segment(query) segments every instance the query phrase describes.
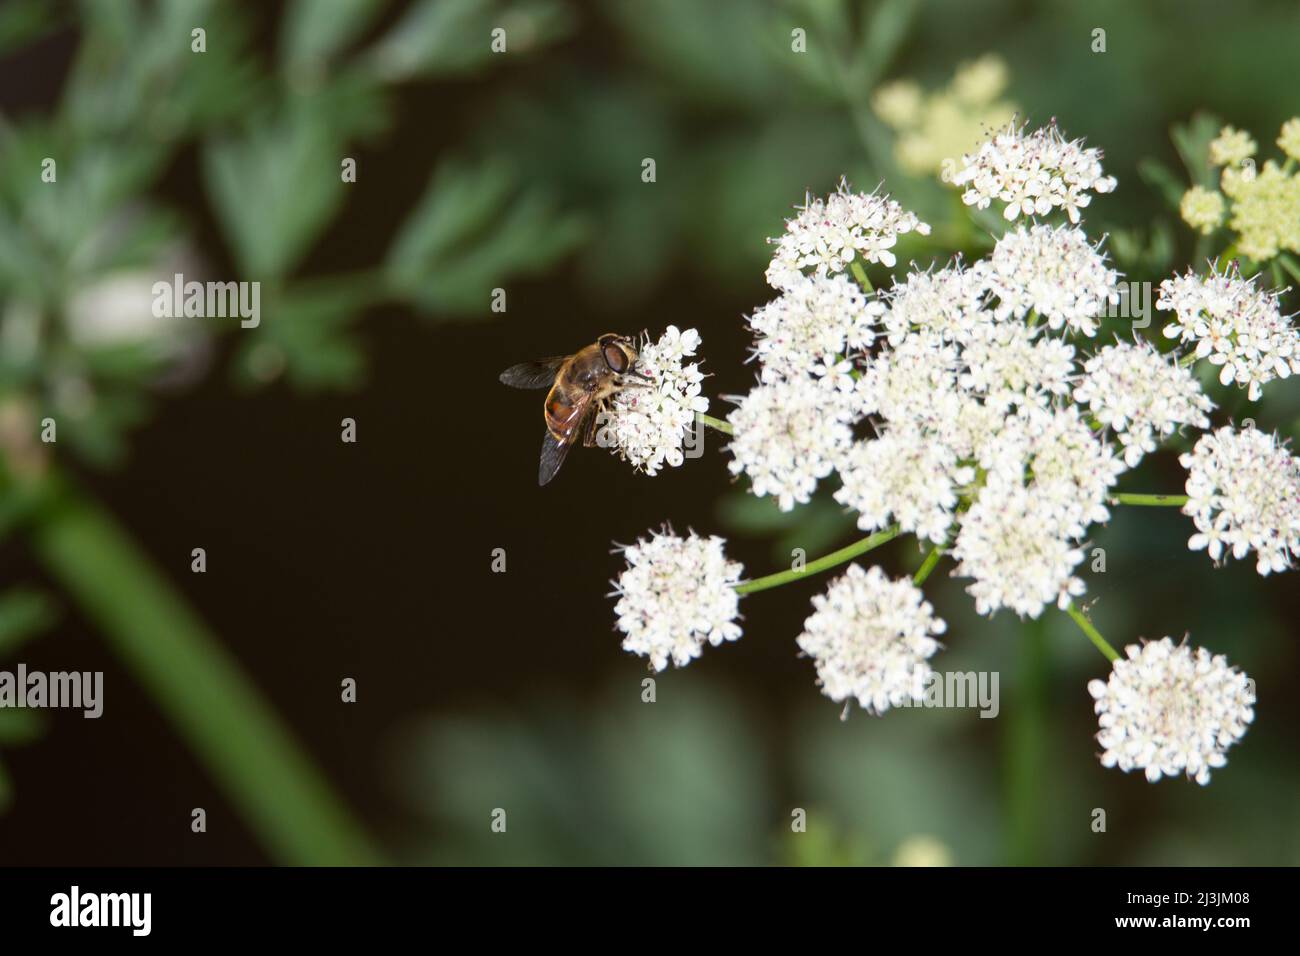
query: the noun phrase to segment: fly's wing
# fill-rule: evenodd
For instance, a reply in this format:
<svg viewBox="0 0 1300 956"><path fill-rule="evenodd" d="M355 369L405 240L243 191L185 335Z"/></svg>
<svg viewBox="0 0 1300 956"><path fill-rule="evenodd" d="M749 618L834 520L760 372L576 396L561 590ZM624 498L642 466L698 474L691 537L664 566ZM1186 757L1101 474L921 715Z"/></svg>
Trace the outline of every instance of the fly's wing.
<svg viewBox="0 0 1300 956"><path fill-rule="evenodd" d="M586 423L594 410L591 393L585 393L580 397L561 421L548 422L548 430L544 438L539 465L539 486L545 485L554 478L580 433L584 432Z"/></svg>
<svg viewBox="0 0 1300 956"><path fill-rule="evenodd" d="M530 362L521 363L511 367L500 374L499 379L502 383L516 388L527 389L546 388L552 386L558 370L565 360L567 356L558 356Z"/></svg>
<svg viewBox="0 0 1300 956"><path fill-rule="evenodd" d="M547 432L544 437L539 466L538 482L540 486L544 486L553 478L560 468L573 444L572 440L562 441L555 438L551 433Z"/></svg>
<svg viewBox="0 0 1300 956"><path fill-rule="evenodd" d="M605 403L601 402L599 406L593 406L589 411L581 428L581 436L584 447L595 447L598 443L600 426L603 416L607 409Z"/></svg>

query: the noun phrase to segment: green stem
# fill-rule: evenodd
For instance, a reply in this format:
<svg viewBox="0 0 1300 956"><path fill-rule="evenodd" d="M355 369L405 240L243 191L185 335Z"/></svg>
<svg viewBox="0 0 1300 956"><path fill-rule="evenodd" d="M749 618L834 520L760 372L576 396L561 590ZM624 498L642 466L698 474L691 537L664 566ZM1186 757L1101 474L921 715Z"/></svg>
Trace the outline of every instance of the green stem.
<svg viewBox="0 0 1300 956"><path fill-rule="evenodd" d="M375 864L380 856L321 775L224 646L183 601L115 519L91 498L57 485L49 503L30 527L37 555L100 629L101 634L155 701L212 776L274 860L291 865Z"/></svg>
<svg viewBox="0 0 1300 956"><path fill-rule="evenodd" d="M723 420L698 412L696 412L696 420L707 426L729 435L734 434L734 429L731 424Z"/></svg>
<svg viewBox="0 0 1300 956"><path fill-rule="evenodd" d="M930 551L919 569L916 573L913 579L914 585L918 586L922 585L942 558L944 552L941 546L935 545Z"/></svg>
<svg viewBox="0 0 1300 956"><path fill-rule="evenodd" d="M874 287L870 281L860 260L856 258L850 263L850 268L855 278L864 289L869 292L874 292Z"/></svg>
<svg viewBox="0 0 1300 956"><path fill-rule="evenodd" d="M1112 504L1143 506L1160 506L1181 507L1187 503L1189 499L1187 495L1132 493L1118 493L1109 497Z"/></svg>
<svg viewBox="0 0 1300 956"><path fill-rule="evenodd" d="M802 568L775 573L737 585L735 590L742 595L781 586L839 565L890 541L900 534L898 527L894 526L871 535L843 548L810 562Z"/></svg>
<svg viewBox="0 0 1300 956"><path fill-rule="evenodd" d="M1098 649L1109 661L1113 662L1119 659L1121 655L1109 644L1086 616L1071 602L1065 609L1068 614Z"/></svg>
<svg viewBox="0 0 1300 956"><path fill-rule="evenodd" d="M1044 618L1025 623L1017 667L1016 706L1012 707L1007 726L1005 780L1008 815L1008 862L1013 865L1034 865L1042 862L1044 803L1044 776L1050 730L1048 645Z"/></svg>

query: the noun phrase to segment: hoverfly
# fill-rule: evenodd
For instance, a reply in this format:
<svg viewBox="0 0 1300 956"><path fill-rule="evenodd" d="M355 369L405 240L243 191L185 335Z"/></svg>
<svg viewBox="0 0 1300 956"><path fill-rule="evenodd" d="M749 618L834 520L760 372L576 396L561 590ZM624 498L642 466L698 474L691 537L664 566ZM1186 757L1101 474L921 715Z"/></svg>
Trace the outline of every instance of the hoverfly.
<svg viewBox="0 0 1300 956"><path fill-rule="evenodd" d="M599 414L605 410L607 400L621 390L634 384L629 378L649 379L634 369L638 354L631 338L609 333L572 355L552 357L513 366L499 375L500 382L518 388L527 389L550 387L543 409L546 428L540 459L538 479L540 486L548 483L559 470L569 450L580 436L585 447L596 445Z"/></svg>

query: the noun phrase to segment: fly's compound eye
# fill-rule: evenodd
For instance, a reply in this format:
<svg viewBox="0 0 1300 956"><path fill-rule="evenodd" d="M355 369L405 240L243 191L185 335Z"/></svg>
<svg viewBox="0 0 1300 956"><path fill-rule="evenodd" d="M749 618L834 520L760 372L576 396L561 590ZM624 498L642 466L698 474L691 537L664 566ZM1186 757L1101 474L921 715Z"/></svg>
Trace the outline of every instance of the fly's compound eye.
<svg viewBox="0 0 1300 956"><path fill-rule="evenodd" d="M602 352L605 362L612 371L619 374L626 372L629 364L626 353L618 346L611 343L603 346Z"/></svg>

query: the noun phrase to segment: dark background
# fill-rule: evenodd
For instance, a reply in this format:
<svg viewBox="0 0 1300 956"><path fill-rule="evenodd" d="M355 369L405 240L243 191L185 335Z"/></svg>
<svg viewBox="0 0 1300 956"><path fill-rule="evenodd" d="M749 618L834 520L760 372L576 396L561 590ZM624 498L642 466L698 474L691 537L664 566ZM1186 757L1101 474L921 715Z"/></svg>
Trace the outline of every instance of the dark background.
<svg viewBox="0 0 1300 956"><path fill-rule="evenodd" d="M1175 512L1122 510L1096 539L1109 553L1107 574L1087 576L1100 627L1113 643L1185 632L1244 667L1260 684L1257 724L1206 789L1174 779L1155 786L1098 766L1087 679L1105 676L1104 663L1062 615L1024 626L1009 616L977 620L959 582L937 573L926 590L950 625L941 669L999 669L1001 716L916 711L841 721L792 645L820 580L745 599L745 638L658 678L658 702L640 703L644 662L620 651L607 585L623 565L610 542L628 542L663 523L729 535L728 553L756 575L781 567L799 526L736 527L737 490L714 432L703 457L649 479L597 450L576 451L553 485L535 486L541 393L513 392L495 381L507 364L580 346L602 332L699 328L713 414L751 382L743 315L765 300L763 234L774 234L805 187L825 191L842 170L873 186L852 134L802 141L797 129L834 121L837 107L776 74L772 117L648 52L627 24L660 16L648 2L631 19L602 4L574 5L569 33L544 49L475 75L420 78L392 91L392 126L355 150L360 174L342 210L296 271L327 276L377 261L440 156L467 142L513 152L497 118L519 110L555 148L542 155L536 137L520 141L512 156L586 216L590 239L536 276L507 277L508 312L418 317L403 303L380 303L357 317L366 373L353 389L304 392L281 380L253 392L230 385L241 330L219 342L207 375L183 389L162 391L115 468L67 462L79 481L112 511L226 645L391 859L407 862L886 862L912 836L934 834L959 862L1294 864L1300 857L1294 577L1257 578L1249 561L1218 570L1184 548L1189 523ZM1047 3L925 4L887 72L941 85L959 61L999 51L1011 66L1013 99L1107 149L1107 168L1122 185L1089 219L1128 226L1168 214L1133 169L1142 155L1175 163L1166 128L1198 108L1215 109L1268 145L1281 121L1299 110L1293 71L1300 30L1293 4L1151 4L1150 14L1101 3L1090 16L1109 28L1112 53L1090 67L1085 17ZM99 721L55 711L38 740L2 752L15 795L0 819L0 862L11 864L242 864L275 862L73 601L60 601L58 622L16 656L33 669L104 670L106 707ZM81 36L75 9L0 64L0 108L8 117L53 109ZM197 146L188 143L169 162L153 194L177 211L219 276L238 276L203 188ZM719 142L780 141L779 191L750 187L752 230L699 207L697 197L750 174ZM2 580L60 591L19 535L0 544ZM272 58L283 7L247 3L248 56ZM1126 490L1178 490L1176 456L1164 453L1121 486ZM598 157L622 164L599 188L562 172ZM878 559L895 574L920 563L911 540L885 548ZM1273 425L1295 421L1296 383L1278 383ZM790 808L810 808L812 851L788 837ZM817 532L816 554L856 537L848 520ZM654 190L637 226L624 223L633 190ZM510 810L510 837L488 833L492 808ZM661 156L655 185L639 183L641 156ZM208 834L189 833L190 808L208 809ZM700 33L714 37L723 13L698 11ZM720 70L748 53L724 44L713 51ZM191 547L207 549L207 574L189 573ZM357 678L358 703L339 702L342 678ZM357 420L357 444L339 442L341 418ZM1089 831L1094 807L1108 810L1108 833ZM397 9L383 12L366 37L398 21ZM496 547L507 550L507 573L489 570ZM582 125L566 119L587 106L602 118ZM798 5L751 5L797 19ZM866 24L870 5L852 5L854 24ZM633 241L601 253L615 231Z"/></svg>

